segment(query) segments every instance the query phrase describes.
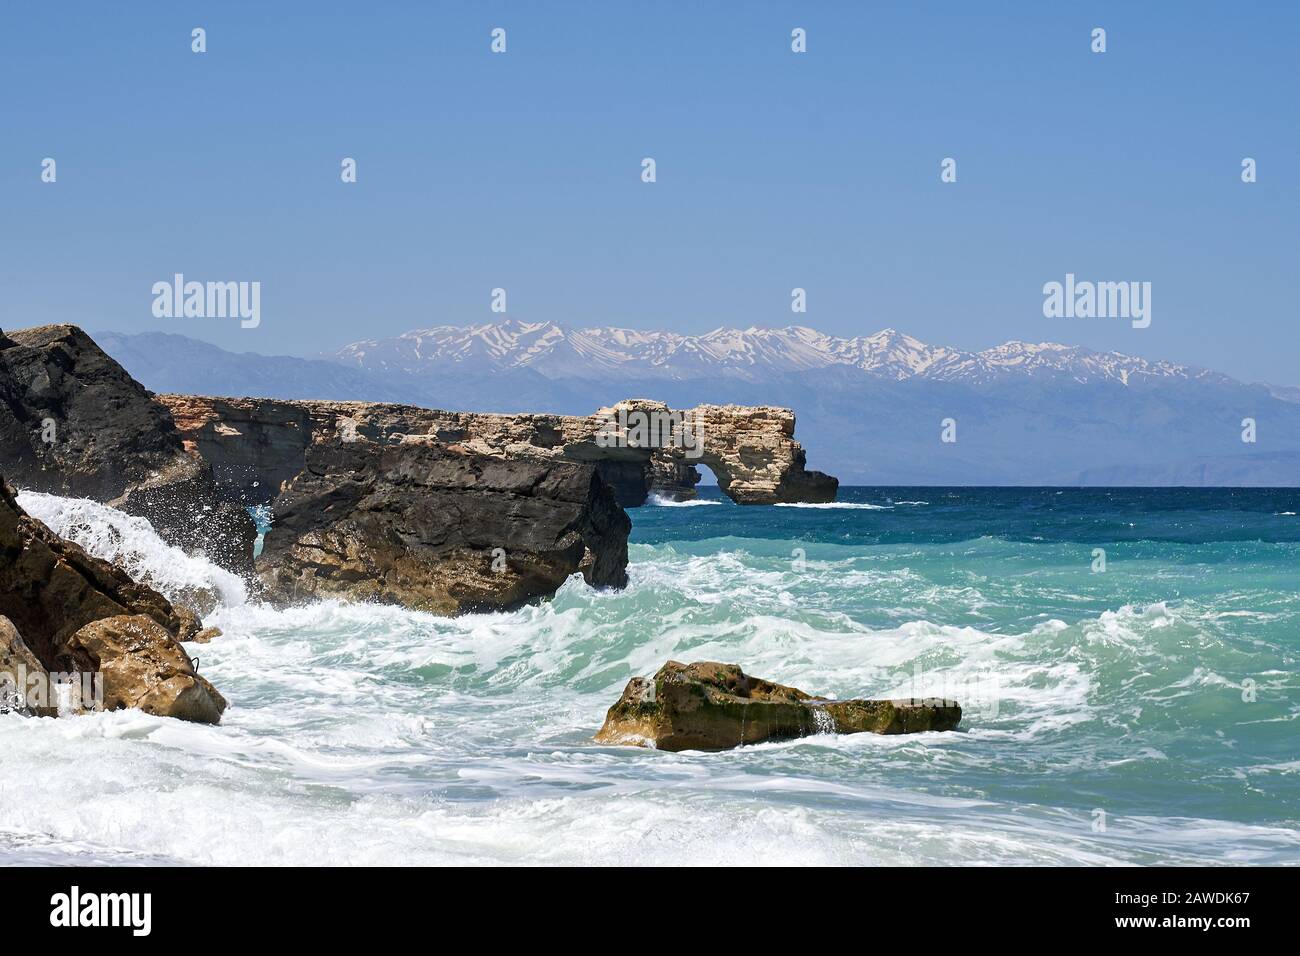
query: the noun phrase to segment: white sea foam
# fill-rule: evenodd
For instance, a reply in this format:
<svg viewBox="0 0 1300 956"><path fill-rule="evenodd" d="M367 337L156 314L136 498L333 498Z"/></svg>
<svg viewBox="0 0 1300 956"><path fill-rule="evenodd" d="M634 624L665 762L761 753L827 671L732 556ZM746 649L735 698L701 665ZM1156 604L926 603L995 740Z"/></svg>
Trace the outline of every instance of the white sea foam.
<svg viewBox="0 0 1300 956"><path fill-rule="evenodd" d="M788 502L776 503L775 507L808 509L877 510L892 510L892 506L858 502L837 502L812 503L802 502Z"/></svg>
<svg viewBox="0 0 1300 956"><path fill-rule="evenodd" d="M688 507L718 505L722 504L721 500L696 498L679 501L656 494L652 494L647 498L646 505L657 507Z"/></svg>

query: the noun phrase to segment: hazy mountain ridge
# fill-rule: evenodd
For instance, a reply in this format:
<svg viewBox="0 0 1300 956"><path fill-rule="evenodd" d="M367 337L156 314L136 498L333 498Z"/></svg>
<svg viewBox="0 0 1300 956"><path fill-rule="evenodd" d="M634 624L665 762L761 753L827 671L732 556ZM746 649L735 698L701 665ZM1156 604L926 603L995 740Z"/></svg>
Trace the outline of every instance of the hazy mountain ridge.
<svg viewBox="0 0 1300 956"><path fill-rule="evenodd" d="M382 369L376 371L325 360L231 352L202 341L172 333L139 333L93 332L93 338L135 378L153 391L238 397L247 396L287 399L353 400L406 403L434 407L507 412L530 410L570 414L594 411L585 397L524 368L493 379L468 370L416 375Z"/></svg>

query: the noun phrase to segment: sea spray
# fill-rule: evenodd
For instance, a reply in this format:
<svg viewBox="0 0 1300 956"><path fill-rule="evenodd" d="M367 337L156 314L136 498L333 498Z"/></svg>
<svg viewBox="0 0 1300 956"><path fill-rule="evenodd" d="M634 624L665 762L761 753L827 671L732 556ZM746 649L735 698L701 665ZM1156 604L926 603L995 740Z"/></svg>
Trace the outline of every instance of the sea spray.
<svg viewBox="0 0 1300 956"><path fill-rule="evenodd" d="M17 497L19 505L58 535L74 542L91 554L118 565L136 580L155 588L171 601L191 607L201 614L207 614L218 606L236 607L247 602L247 587L238 576L219 567L200 555L189 555L179 548L163 542L146 519L130 515L89 499L72 499L24 490Z"/></svg>
<svg viewBox="0 0 1300 956"><path fill-rule="evenodd" d="M814 706L811 710L817 735L818 734L834 734L836 731L836 723L834 717L826 708L822 707Z"/></svg>

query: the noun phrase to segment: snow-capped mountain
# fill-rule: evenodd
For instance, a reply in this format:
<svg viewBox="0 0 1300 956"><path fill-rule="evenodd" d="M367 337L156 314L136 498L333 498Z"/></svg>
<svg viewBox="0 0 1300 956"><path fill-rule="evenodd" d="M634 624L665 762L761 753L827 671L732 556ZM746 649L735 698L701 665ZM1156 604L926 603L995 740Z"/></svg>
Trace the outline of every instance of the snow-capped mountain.
<svg viewBox="0 0 1300 956"><path fill-rule="evenodd" d="M599 380L624 377L683 381L716 375L757 383L776 376L842 366L896 382L914 378L972 384L986 383L1017 376L1058 378L1082 383L1112 381L1127 384L1136 380L1169 379L1229 381L1216 373L1124 355L1050 343L1010 342L978 352L929 345L891 328L858 338L837 338L807 327L718 329L700 336L661 331L645 332L611 327L572 329L553 323L506 321L464 327L446 326L408 332L394 338L365 340L347 346L328 358L365 369L416 375L436 370L495 371L527 368L549 379Z"/></svg>
<svg viewBox="0 0 1300 956"><path fill-rule="evenodd" d="M151 390L279 397L394 401L450 410L586 414L626 397L654 398L683 409L702 402L779 405L794 408L810 466L835 474L846 484L1300 485L1300 389L1245 384L1214 372L1064 345L1012 342L976 352L929 345L891 329L856 338L836 338L809 328L718 330L700 336L610 328L570 329L550 323L503 322L476 326L435 328L353 345L318 359L234 354L179 335L104 333L96 339ZM956 442L941 439L944 421L956 422ZM1254 442L1243 439L1244 420L1252 419Z"/></svg>

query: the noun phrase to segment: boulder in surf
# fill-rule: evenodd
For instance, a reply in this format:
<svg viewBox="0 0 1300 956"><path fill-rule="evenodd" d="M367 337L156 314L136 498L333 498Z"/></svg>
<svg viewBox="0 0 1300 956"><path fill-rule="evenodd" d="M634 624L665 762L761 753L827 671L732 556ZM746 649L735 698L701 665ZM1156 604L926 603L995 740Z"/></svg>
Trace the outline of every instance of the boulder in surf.
<svg viewBox="0 0 1300 956"><path fill-rule="evenodd" d="M759 742L790 739L822 733L861 733L894 734L955 730L963 713L957 702L932 698L908 700L833 700L809 695L804 691L745 674L738 665L707 662L685 664L670 660L651 678L632 678L619 700L609 709L604 724L594 739L600 743L640 746L675 752L687 750L716 751Z"/></svg>
<svg viewBox="0 0 1300 956"><path fill-rule="evenodd" d="M180 643L148 615L120 615L94 621L77 631L68 641L69 650L86 652L96 660L103 683L103 707L108 710L135 708L151 714L202 723L217 724L228 703L211 683L197 673L191 659Z"/></svg>

